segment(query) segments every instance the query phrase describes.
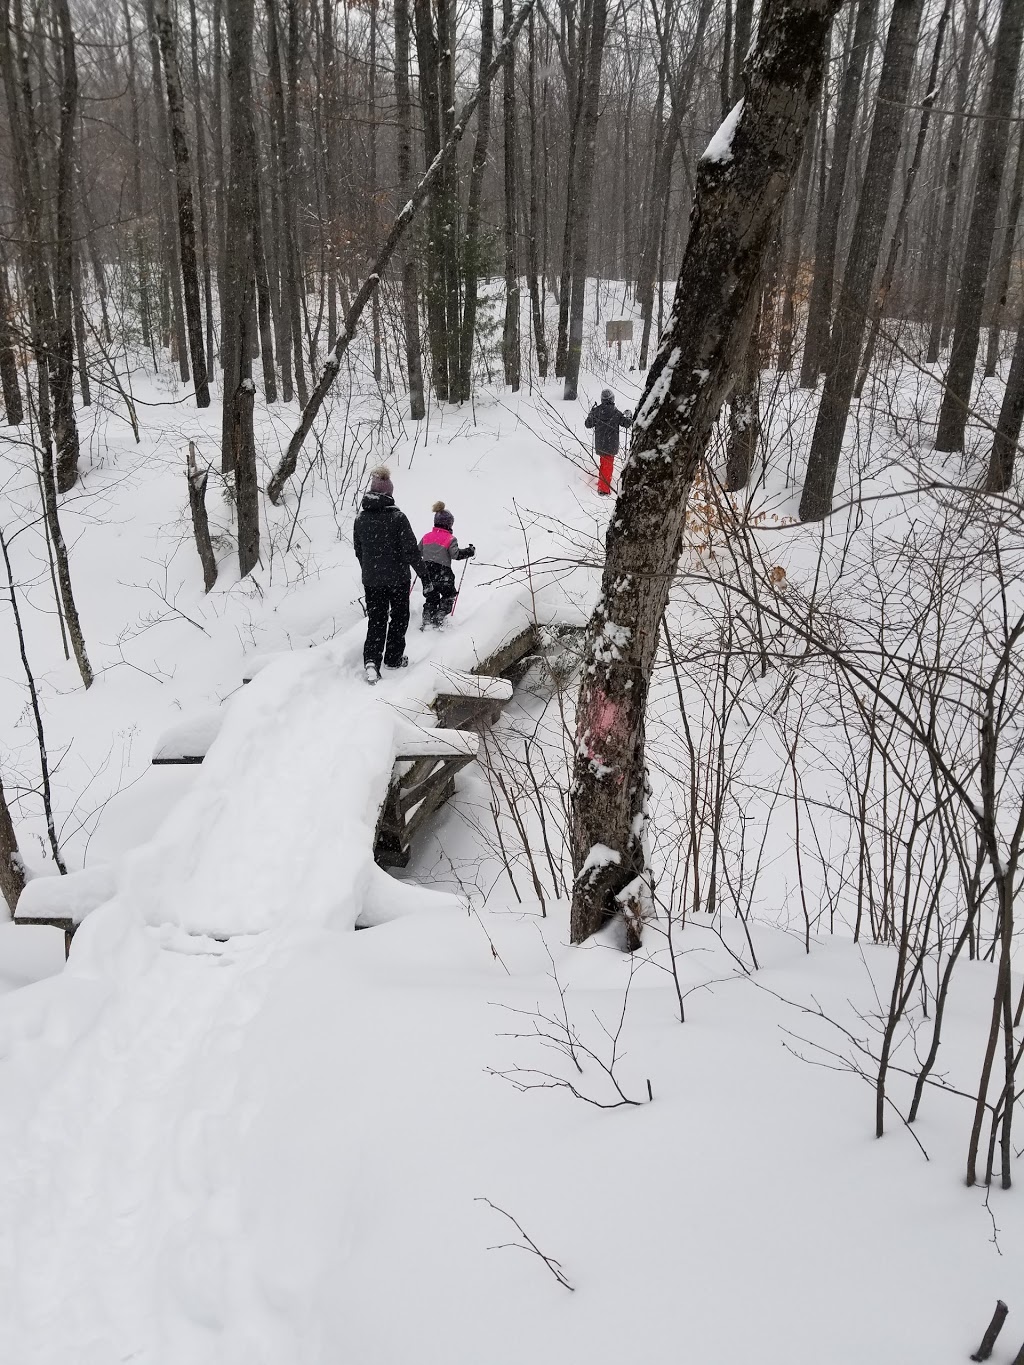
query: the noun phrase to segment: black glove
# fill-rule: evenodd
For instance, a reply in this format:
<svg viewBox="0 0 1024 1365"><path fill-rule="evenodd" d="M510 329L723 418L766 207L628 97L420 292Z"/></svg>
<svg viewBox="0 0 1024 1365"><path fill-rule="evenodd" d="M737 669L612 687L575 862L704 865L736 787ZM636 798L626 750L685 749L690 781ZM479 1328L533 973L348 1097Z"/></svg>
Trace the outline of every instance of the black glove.
<svg viewBox="0 0 1024 1365"><path fill-rule="evenodd" d="M468 559L474 557L476 552L474 544L470 544L464 548L464 557Z"/></svg>

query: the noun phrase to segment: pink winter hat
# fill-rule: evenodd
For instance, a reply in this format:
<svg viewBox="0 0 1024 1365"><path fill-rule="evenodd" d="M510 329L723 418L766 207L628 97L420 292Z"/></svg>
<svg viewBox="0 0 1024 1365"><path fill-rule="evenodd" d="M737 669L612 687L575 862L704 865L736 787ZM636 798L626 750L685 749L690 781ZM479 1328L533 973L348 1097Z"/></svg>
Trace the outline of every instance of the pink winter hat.
<svg viewBox="0 0 1024 1365"><path fill-rule="evenodd" d="M387 467L381 466L371 472L370 491L373 494L393 495L394 489L390 475L390 471Z"/></svg>

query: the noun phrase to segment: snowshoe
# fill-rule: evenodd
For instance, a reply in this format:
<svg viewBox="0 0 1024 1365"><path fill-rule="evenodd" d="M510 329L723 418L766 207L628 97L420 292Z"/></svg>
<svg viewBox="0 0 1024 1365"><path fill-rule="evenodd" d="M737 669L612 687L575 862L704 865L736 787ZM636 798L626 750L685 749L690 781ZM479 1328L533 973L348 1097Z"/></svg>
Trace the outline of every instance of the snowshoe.
<svg viewBox="0 0 1024 1365"><path fill-rule="evenodd" d="M375 685L379 681L380 675L375 666L371 663L367 663L364 667L364 674L366 682L370 685Z"/></svg>
<svg viewBox="0 0 1024 1365"><path fill-rule="evenodd" d="M382 671L386 673L393 673L397 672L401 669L407 667L409 662L408 656L403 656L399 664L395 665L384 663Z"/></svg>

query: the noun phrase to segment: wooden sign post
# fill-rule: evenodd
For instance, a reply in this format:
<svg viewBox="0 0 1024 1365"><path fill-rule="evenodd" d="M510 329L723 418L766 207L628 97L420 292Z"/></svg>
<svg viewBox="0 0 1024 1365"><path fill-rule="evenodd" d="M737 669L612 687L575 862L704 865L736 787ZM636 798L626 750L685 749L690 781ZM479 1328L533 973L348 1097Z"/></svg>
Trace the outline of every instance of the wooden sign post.
<svg viewBox="0 0 1024 1365"><path fill-rule="evenodd" d="M622 341L631 342L633 337L633 325L632 320L611 320L606 323L606 338L607 346L617 343L617 357L620 361L622 357Z"/></svg>

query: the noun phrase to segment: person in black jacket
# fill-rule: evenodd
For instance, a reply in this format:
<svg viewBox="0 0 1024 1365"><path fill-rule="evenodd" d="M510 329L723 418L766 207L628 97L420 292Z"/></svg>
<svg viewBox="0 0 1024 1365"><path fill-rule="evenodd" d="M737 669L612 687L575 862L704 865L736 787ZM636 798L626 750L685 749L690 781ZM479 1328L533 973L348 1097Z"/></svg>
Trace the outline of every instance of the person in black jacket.
<svg viewBox="0 0 1024 1365"><path fill-rule="evenodd" d="M363 497L361 510L354 523L353 545L361 570L368 620L364 652L364 666L367 682L373 684L379 680L381 668L393 670L406 666L405 639L410 617L411 568L420 574L422 561L416 537L407 518L395 505L389 469L382 467L372 471L369 491Z"/></svg>
<svg viewBox="0 0 1024 1365"><path fill-rule="evenodd" d="M595 431L595 451L599 460L599 471L598 492L602 495L610 495L614 458L619 449L619 427L629 427L632 417L619 411L615 405L615 397L612 390L605 388L601 394L601 403L593 405L585 421L585 426Z"/></svg>

